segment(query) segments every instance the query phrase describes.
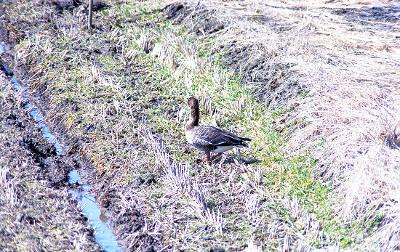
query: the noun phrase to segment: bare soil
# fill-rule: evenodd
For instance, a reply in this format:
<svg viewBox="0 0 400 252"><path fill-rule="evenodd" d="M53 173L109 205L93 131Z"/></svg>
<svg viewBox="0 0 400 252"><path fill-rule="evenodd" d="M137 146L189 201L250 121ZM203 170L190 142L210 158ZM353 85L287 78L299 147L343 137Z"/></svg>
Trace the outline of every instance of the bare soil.
<svg viewBox="0 0 400 252"><path fill-rule="evenodd" d="M114 175L98 172L82 153L82 148L88 140L85 136L77 137L69 133L64 124L54 123L54 118L48 121L50 127L62 143L66 153L61 157L57 157L54 148L44 140L26 111L18 103L18 97L11 89L11 85L2 72L0 81L5 105L2 109L2 123L16 127L21 130L22 140L10 133L11 129L6 131L1 135L6 141L7 135L11 139L1 146L9 146L4 155L1 163L6 167L17 166L25 162L24 157L28 155L28 163L20 168L24 171L16 169L4 170L4 183L14 190L14 185L7 181L14 177L17 182L27 176L31 176L28 182L34 184L34 189L27 188L22 192L16 190L15 200L11 198L11 204L17 203L24 205L23 209L17 208L9 212L4 211L6 218L0 220L1 226L8 227L4 232L4 241L0 239L0 249L7 251L27 251L31 250L66 251L72 250L87 251L97 251L101 250L95 241L92 232L85 218L80 212L76 203L68 193L68 172L74 169L79 171L91 187L91 193L97 196L101 209L103 221L112 227L124 251L157 251L161 248L159 242L142 229L146 226L142 213L132 206L126 207L126 202L133 201L128 192L121 193L120 188L114 188L109 183ZM14 75L25 85L36 65L14 63L15 51L14 46L27 37L41 31L57 34L59 27L48 27L50 19L56 19L74 12L80 14L87 11L85 6L75 1L36 1L39 12L39 19L22 19L16 23L12 23L4 10L10 2L6 1L0 4L0 19L2 23L0 27L0 40L4 42L5 51L0 56L0 61L12 66ZM49 97L44 95L44 90L40 88L29 90L32 100L41 110L46 118L51 106ZM103 52L114 54L118 50L114 45L107 43L90 52L78 45L75 49L86 53L86 57ZM137 186L153 184L154 180L152 173L147 173L137 178ZM95 1L94 12L108 7L100 1ZM75 111L81 110L77 104L72 103L64 104ZM92 124L85 125L85 130L88 134L97 127ZM96 26L99 32L110 32L111 26L102 27ZM32 226L31 229L18 228L26 224L25 217ZM22 151L20 156L17 150L23 146L32 157ZM14 212L18 213L16 217L18 222L14 223L13 216L9 216ZM54 229L57 235L53 237L47 233ZM43 195L35 195L36 190L43 191ZM14 235L21 232L20 239L15 239ZM132 74L131 69L127 67L126 74ZM16 183L16 187L26 187ZM36 228L38 222L41 229ZM5 210L10 205L4 205ZM130 234L135 234L132 240ZM129 242L124 241L128 236ZM41 189L39 185L46 188ZM19 196L24 195L25 199Z"/></svg>
<svg viewBox="0 0 400 252"><path fill-rule="evenodd" d="M398 187L397 181L390 184L372 179L379 166L366 169L354 169L363 166L364 143L380 150L372 153L397 156L395 149L387 150L382 137L387 131L364 132L364 125L374 126L378 119L365 111L364 106L371 106L372 115L386 104L394 111L395 62L390 52L396 52L397 7L312 7L297 3L251 1L254 5L238 1L209 1L199 5L197 0L167 4L160 8L132 1L111 1L98 3L95 14L95 30L86 31L86 6L75 1L37 1L4 1L0 5L3 36L16 52L0 56L15 69L18 77L29 87L34 100L44 113L51 127L66 147L67 155L62 159L55 157L54 151L32 132L17 145L16 140L7 144L13 148L21 148L32 155L34 183L45 181L53 191L66 190L66 175L69 169L78 169L88 181L102 208L104 218L112 227L122 247L127 251L191 250L228 251L257 250L308 250L320 248L355 246L379 248L388 251L396 246L398 219L390 217L397 205L392 193L380 194ZM207 167L196 160L197 153L186 146L181 128L185 98L193 92L201 98L205 122L223 125L253 135L252 149L245 153L245 157L263 160L254 164L241 163L232 155L220 166ZM18 128L20 109L13 104L5 116L6 136L17 137L10 129ZM222 61L216 66L197 55L196 39L211 46L205 51ZM315 155L318 163L315 167L313 159L287 155L284 146L290 154L297 152ZM11 90L2 93L3 101L14 102ZM97 249L86 230L87 239L82 246ZM233 75L223 67L233 70L240 79L239 83L228 79ZM381 62L386 68L386 74L371 66ZM269 125L287 134L283 141ZM364 33L371 33L374 38L365 45ZM347 222L341 217L345 209L350 209ZM383 163L396 167L395 158ZM86 225L80 221L72 218L64 221ZM66 217L76 210L71 203ZM163 17L172 22L172 30L164 29L170 25ZM22 171L16 170L15 178L22 176ZM358 183L352 178L363 178L362 183ZM332 210L331 197L337 207ZM380 186L386 186L382 192L377 191ZM15 204L12 196L7 204ZM394 175L393 169L384 174ZM37 249L46 244L36 243ZM269 120L257 120L265 117L273 118ZM4 162L14 162L11 157ZM9 168L4 174L13 173Z"/></svg>
<svg viewBox="0 0 400 252"><path fill-rule="evenodd" d="M4 74L0 73L0 197L0 251L76 251L76 249L86 251L99 251L99 247L94 240L91 228L87 224L77 205L68 193L67 174L71 168L63 159L56 156L55 149L42 137L41 133L35 126L27 112L22 109L17 96L12 92L10 84Z"/></svg>

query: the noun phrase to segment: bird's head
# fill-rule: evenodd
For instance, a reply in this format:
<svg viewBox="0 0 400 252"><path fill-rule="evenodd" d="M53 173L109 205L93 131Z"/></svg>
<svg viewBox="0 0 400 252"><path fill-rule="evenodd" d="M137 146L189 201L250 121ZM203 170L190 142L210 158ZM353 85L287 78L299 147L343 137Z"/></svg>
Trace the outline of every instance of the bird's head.
<svg viewBox="0 0 400 252"><path fill-rule="evenodd" d="M194 97L193 96L189 98L187 102L188 106L192 109L198 109L199 105L199 104L198 100Z"/></svg>

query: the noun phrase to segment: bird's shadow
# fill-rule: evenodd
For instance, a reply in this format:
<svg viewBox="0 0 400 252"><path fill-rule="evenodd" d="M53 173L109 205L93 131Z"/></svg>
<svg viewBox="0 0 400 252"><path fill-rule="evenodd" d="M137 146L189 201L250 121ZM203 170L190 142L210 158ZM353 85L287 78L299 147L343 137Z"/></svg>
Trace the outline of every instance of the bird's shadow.
<svg viewBox="0 0 400 252"><path fill-rule="evenodd" d="M230 155L228 156L222 156L212 161L212 165L218 165L220 166L226 164L239 164L248 165L261 162L261 160L254 158L249 158L239 157ZM200 164L205 163L204 159L196 159L196 164Z"/></svg>
<svg viewBox="0 0 400 252"><path fill-rule="evenodd" d="M216 160L212 163L221 165L226 164L241 164L248 165L261 162L262 161L253 157L248 157L229 155L223 155Z"/></svg>

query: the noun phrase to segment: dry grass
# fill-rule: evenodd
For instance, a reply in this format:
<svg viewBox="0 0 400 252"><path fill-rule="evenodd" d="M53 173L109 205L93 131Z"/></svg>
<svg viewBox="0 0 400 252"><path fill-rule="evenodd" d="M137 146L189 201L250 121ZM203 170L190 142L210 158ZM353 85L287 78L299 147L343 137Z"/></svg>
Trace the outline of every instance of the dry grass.
<svg viewBox="0 0 400 252"><path fill-rule="evenodd" d="M194 210L198 217L206 224L211 225L218 234L222 234L223 231L224 221L219 210L213 210L208 207L207 204L203 187L189 174L189 166L174 162L168 153L162 140L156 138L146 126L142 126L139 132L144 138L148 145L152 146L154 152L157 158L157 160L161 162L164 168L164 182L167 186L171 194L181 193L180 197L187 197L193 202L188 204L193 206Z"/></svg>
<svg viewBox="0 0 400 252"><path fill-rule="evenodd" d="M110 216L118 237L126 249L168 248L173 249L205 249L215 245L234 250L244 249L249 243L266 249L309 248L314 244L324 244L330 241L318 234L319 220L303 206L298 206L298 201L308 201L310 208L329 211L324 187L312 180L309 171L310 162L284 156L279 149L282 142L278 134L270 129L271 125L270 113L256 102L249 90L241 86L239 80L235 74L214 63L211 57L201 58L191 36L179 38L184 30L176 30L167 22L159 20L159 13L134 4L118 4L103 12L96 14L98 27L91 36L82 29L83 24L75 21L75 14L65 13L53 21L61 28L56 32L48 29L49 35L32 34L17 45L16 61L28 67L27 83L38 97L46 97L41 104L47 108L47 118L58 133L79 140L66 143L72 150L77 148L96 167L96 173L90 176L91 184ZM200 97L205 109L203 123L218 124L254 138L252 149L261 151L255 153L251 151L241 153L245 156L261 158L261 163L250 166L241 164L233 157L228 158L228 163L210 167L196 164L196 153L186 148L182 128L185 111L180 109L189 93ZM159 150L152 143L146 144L137 128L144 122L163 137L164 147L154 155L148 155L149 149ZM41 8L27 4L12 5L9 10L17 7L19 13L30 12L32 8ZM154 47L150 55L142 51L146 36ZM10 16L11 24L18 27L19 21ZM298 192L292 183L296 183L302 190ZM140 24L127 22L133 18ZM52 11L47 5L43 10ZM265 129L256 132L255 127Z"/></svg>
<svg viewBox="0 0 400 252"><path fill-rule="evenodd" d="M250 53L241 63L242 68L253 64L255 57L261 64L268 65L263 69L274 69L277 63L292 65L291 69L296 72L295 77L306 94L293 96L286 100L280 100L281 93L271 94L275 97L260 97L270 104L275 99L274 107L282 107L284 111L295 109L283 118L284 126L296 122L301 125L291 133L287 150L291 152L311 152L319 161L314 174L333 184L335 189L331 195L337 203L337 211L352 222L362 220L369 222L377 221L377 215L384 218L379 230L372 230L371 244L374 248L390 251L396 248L398 239L396 225L398 201L396 194L399 188L399 152L385 145L385 138L390 134L399 118L399 91L398 87L399 44L394 35L399 32L398 21L381 21L379 16L370 9L374 4L347 6L338 1L328 5L318 1L309 2L277 1L266 3L261 1L227 2L222 9L220 1L207 1L200 7L192 9L192 13L185 19L179 21L195 31L204 19L206 9L211 19L216 19L225 24L225 29L207 37L214 37L217 42L215 47L229 48L232 43L238 48L251 48ZM253 86L258 77L247 78L246 73L241 73L245 85ZM339 10L350 10L356 8L349 16L334 14ZM283 86L291 81L283 80L278 86L291 93L291 86ZM185 6L195 6L194 2L190 2ZM364 15L365 21L357 15ZM269 85L266 80L262 84ZM231 57L228 50L227 58ZM395 15L393 8L391 15Z"/></svg>
<svg viewBox="0 0 400 252"><path fill-rule="evenodd" d="M191 16L178 20L198 37L161 19L157 4L123 1L110 3L111 8L95 13L96 27L92 34L86 33L82 7L56 15L50 5L37 6L28 3L10 6L9 12L32 13L32 8L42 14L44 10L55 16L50 24L57 24L58 29L44 26L40 35L21 24L20 16L9 17L17 35L26 30L26 36L17 46L16 60L28 66L27 82L37 95L46 97L42 103L47 109L47 116L58 132L78 141L69 145L80 150L97 170L91 177L92 185L109 212L118 237L127 249L146 249L152 246L158 249L208 249L212 246L222 246L229 250L257 249L304 250L330 245L334 248L364 241L362 235L370 234L379 222L375 211L385 212L382 231L370 241L388 250L395 245L384 239L386 234L395 232L396 204L391 200L396 189L395 158L397 152L385 146L383 136L391 128L382 123L395 117L395 63L389 50L396 50L390 34L371 27L369 41L365 41L365 27L356 26L351 32L348 28L349 22L316 4L275 2L267 4L259 1L227 2L208 1L199 5L195 2L188 2ZM218 125L253 138L251 149L242 153L245 159L257 158L259 163L245 165L235 156L228 156L228 162L211 167L195 163L197 154L185 146L182 127L187 112L184 103L187 95L196 95L201 99L203 123ZM309 153L318 158L318 166L309 158L289 156L281 149L284 145L290 153ZM338 207L333 212L328 193L330 188L315 180L311 172L312 167L316 178L333 185L335 190L329 194ZM289 143L272 128L279 121L285 133L290 133ZM334 218L336 211L349 220L350 225L344 225L341 216ZM231 66L237 73L225 69L221 63ZM377 172L382 165L387 173ZM340 8L337 3L329 8ZM268 111L267 103L274 111Z"/></svg>

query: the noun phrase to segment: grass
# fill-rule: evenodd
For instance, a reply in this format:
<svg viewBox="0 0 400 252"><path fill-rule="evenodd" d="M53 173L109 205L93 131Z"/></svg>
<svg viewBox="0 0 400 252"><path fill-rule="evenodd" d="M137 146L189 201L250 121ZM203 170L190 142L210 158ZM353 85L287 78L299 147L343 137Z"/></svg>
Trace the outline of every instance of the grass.
<svg viewBox="0 0 400 252"><path fill-rule="evenodd" d="M88 158L101 176L92 179L97 183L105 185L105 189L99 187L97 194L112 189L117 191L115 209L129 209L139 207L148 226L142 232L161 234L160 243L169 248L188 250L209 248L210 244L233 250L242 249L253 239L257 245L266 250L289 247L321 247L339 242L344 247L357 243L362 230L377 225L379 218L362 228L358 222L348 226L333 212L333 203L329 197L332 187L315 179L312 172L317 162L310 155L293 156L283 150L288 138L272 128L273 120L287 110L281 109L271 111L255 97L252 88L244 86L238 74L222 66L224 51L215 53L210 49L215 41L211 39L201 40L192 36L185 28L175 26L161 17L158 6L135 3L110 3L111 7L95 14L97 29L90 35L68 13L60 16L54 21L66 27L62 34L59 30L50 36L34 35L23 40L17 46L17 60L29 65L30 87L48 99L48 117L52 119L54 125L66 128L66 135L83 140L79 148L82 154ZM249 165L230 163L209 167L196 163L199 153L186 146L182 129L187 111L185 103L189 95L200 97L202 108L202 123L217 125L253 139L249 149L242 152L245 159L256 159L260 162ZM121 231L118 238L126 244L137 244L139 239ZM155 183L136 185L135 181L150 173L154 175ZM142 51L142 42L145 36L149 39L154 47L150 55ZM146 142L139 127L146 123L151 141ZM17 13L24 13L35 7L26 3L27 8ZM323 227L324 236L319 236L319 225ZM162 138L164 145L157 145L157 138ZM171 157L174 163L164 160L166 156ZM133 196L135 202L124 200ZM11 5L11 10L22 6ZM154 155L149 155L149 150L153 150ZM289 239L291 244L284 243Z"/></svg>
<svg viewBox="0 0 400 252"><path fill-rule="evenodd" d="M11 84L0 72L0 104L1 108L0 115L0 144L8 148L0 148L0 233L0 251L32 251L47 250L54 251L58 250L67 251L83 250L88 251L96 251L100 249L94 240L88 223L85 222L77 206L68 193L65 187L56 185L63 180L66 173L63 169L67 166L64 159L54 157L50 152L51 148L36 128L28 113L21 107L18 100L22 98L11 90ZM28 146L27 141L31 141L32 145Z"/></svg>
<svg viewBox="0 0 400 252"><path fill-rule="evenodd" d="M211 52L203 44L194 46L193 39L187 39L183 42L195 48L197 55L192 55L206 62L207 68L193 71L191 78L193 84L189 87L178 78L174 78L173 70L169 69L167 63L163 62L162 69L155 78L164 84L161 93L169 98L174 98L178 100L183 100L190 94L196 94L201 97L205 93L212 102L215 110L219 112L214 118L207 116L202 121L209 122L217 122L223 127L228 127L232 124L238 128L242 128L245 135L246 133L252 137L251 149L258 150L256 154L260 161L260 167L282 166L281 169L268 169L269 173L264 175L269 184L264 190L278 191L281 198L289 196L298 198L300 203L311 213L316 213L317 217L328 227L327 232L334 240L340 240L342 245L349 245L352 241L350 230L333 218L332 203L328 200L329 187L320 183L314 179L311 171L316 162L307 157L291 157L284 153L280 149L284 141L284 136L271 129L272 118L280 111L270 113L266 107L258 103L252 95L251 90L241 85L239 76L233 72L226 69L221 65L220 60L221 54L210 58ZM155 41L162 41L163 34L173 34L184 37L189 35L174 27L167 21L162 21ZM168 125L169 119L156 117L159 121L154 123L160 127L158 132L164 133L163 128L167 132L174 131ZM155 11L141 11L142 23L158 21L158 16L147 14ZM174 56L178 62L184 62L186 56L178 50L183 48L174 48L177 52ZM235 110L237 101L243 99L246 106L239 110ZM158 69L160 62L153 60L153 69ZM186 160L191 159L189 155L184 158L177 158L177 160ZM177 47L183 45L173 43L170 47ZM232 116L229 115L232 111L238 111ZM222 80L216 83L215 79ZM180 128L175 125L175 129ZM205 42L209 44L210 40Z"/></svg>

